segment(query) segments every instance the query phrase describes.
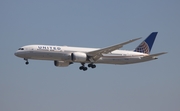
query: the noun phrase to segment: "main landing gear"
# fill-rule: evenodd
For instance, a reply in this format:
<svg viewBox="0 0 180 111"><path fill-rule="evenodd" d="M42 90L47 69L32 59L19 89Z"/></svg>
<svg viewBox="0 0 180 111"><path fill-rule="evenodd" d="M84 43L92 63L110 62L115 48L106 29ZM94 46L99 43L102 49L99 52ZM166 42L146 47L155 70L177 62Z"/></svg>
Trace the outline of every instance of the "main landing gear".
<svg viewBox="0 0 180 111"><path fill-rule="evenodd" d="M96 68L96 65L95 65L91 63L92 64L88 64L88 67L95 68Z"/></svg>
<svg viewBox="0 0 180 111"><path fill-rule="evenodd" d="M85 63L80 63L83 65L78 68L81 70L86 71L87 69L87 67L85 67Z"/></svg>
<svg viewBox="0 0 180 111"><path fill-rule="evenodd" d="M25 59L24 57L25 62L26 60L25 64L28 65L29 64L28 59Z"/></svg>
<svg viewBox="0 0 180 111"><path fill-rule="evenodd" d="M85 63L80 63L83 65L78 68L81 70L85 71L89 68L85 67ZM91 68L97 68L95 67L97 66L92 63L88 64L88 67Z"/></svg>

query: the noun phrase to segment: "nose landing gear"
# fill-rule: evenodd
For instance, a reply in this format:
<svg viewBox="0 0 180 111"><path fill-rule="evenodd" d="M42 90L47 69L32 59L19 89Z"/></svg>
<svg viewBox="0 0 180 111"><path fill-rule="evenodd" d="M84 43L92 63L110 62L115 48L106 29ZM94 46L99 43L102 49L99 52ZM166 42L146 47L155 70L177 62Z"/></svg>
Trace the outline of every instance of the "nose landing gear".
<svg viewBox="0 0 180 111"><path fill-rule="evenodd" d="M24 58L25 62L26 60L25 64L28 65L29 64L28 59Z"/></svg>

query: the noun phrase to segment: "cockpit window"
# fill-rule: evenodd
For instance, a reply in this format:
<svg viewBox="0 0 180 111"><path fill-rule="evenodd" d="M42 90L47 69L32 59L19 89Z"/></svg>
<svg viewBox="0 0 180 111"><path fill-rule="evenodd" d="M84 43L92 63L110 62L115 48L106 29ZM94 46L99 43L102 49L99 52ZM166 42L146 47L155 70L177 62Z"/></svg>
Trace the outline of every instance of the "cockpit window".
<svg viewBox="0 0 180 111"><path fill-rule="evenodd" d="M24 50L24 48L20 48L17 50Z"/></svg>

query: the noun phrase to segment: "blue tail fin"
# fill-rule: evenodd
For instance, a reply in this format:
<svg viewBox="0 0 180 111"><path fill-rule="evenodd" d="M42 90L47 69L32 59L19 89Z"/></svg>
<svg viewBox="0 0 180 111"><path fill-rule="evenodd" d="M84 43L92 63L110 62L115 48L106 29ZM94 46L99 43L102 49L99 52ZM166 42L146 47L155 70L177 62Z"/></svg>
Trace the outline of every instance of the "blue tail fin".
<svg viewBox="0 0 180 111"><path fill-rule="evenodd" d="M157 34L159 32L152 32L139 46L133 51L138 52L149 54L150 54L150 52L152 48L154 42Z"/></svg>

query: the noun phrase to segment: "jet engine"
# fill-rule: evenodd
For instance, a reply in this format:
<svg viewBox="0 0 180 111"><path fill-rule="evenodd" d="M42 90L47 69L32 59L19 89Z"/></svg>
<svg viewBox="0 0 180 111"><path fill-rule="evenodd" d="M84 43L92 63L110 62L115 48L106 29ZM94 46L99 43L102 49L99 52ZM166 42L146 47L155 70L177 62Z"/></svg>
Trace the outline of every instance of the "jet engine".
<svg viewBox="0 0 180 111"><path fill-rule="evenodd" d="M86 53L79 52L75 52L71 54L71 57L72 61L77 62L85 62L87 59L87 57Z"/></svg>
<svg viewBox="0 0 180 111"><path fill-rule="evenodd" d="M69 62L61 61L54 61L54 65L58 67L66 67L70 65L70 63Z"/></svg>

